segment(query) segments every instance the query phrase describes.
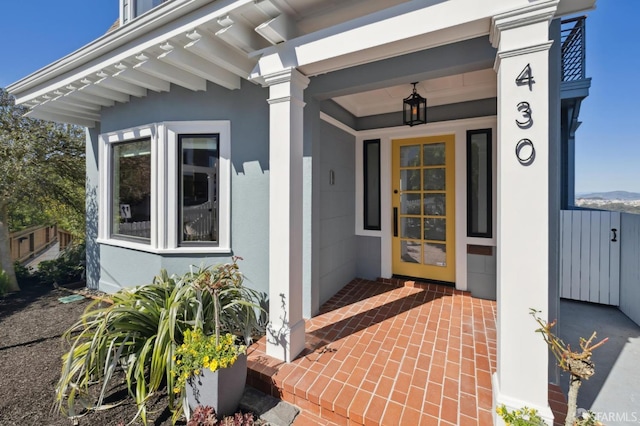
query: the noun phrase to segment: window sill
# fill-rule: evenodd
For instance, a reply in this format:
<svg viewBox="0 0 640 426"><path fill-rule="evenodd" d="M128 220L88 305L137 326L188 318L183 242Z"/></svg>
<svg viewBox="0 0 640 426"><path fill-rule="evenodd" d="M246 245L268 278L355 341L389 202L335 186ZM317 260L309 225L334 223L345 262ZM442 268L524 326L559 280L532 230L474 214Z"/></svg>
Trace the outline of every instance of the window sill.
<svg viewBox="0 0 640 426"><path fill-rule="evenodd" d="M163 254L178 254L182 255L197 254L231 254L231 247L189 247L167 248L159 248L148 245L123 240L109 239L102 239L100 238L96 240L98 244L122 248L162 255Z"/></svg>

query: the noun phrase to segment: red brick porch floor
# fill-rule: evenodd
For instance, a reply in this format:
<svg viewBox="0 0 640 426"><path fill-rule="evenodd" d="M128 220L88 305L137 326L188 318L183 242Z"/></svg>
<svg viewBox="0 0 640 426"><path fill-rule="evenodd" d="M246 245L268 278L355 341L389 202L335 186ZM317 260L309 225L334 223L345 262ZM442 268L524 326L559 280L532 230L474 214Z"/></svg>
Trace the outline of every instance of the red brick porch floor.
<svg viewBox="0 0 640 426"><path fill-rule="evenodd" d="M266 355L264 338L248 350L248 384L299 407L301 412L294 425L492 425L491 375L496 369L496 302L473 298L469 294L445 286L398 281L384 283L355 279L323 305L319 314L306 322L306 348L298 358L287 364Z"/></svg>

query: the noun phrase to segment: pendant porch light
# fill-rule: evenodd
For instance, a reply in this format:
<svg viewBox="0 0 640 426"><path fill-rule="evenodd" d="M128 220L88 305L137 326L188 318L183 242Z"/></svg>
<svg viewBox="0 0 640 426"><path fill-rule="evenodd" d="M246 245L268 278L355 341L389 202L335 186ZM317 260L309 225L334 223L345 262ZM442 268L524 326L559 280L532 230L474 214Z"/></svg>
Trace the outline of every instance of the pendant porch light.
<svg viewBox="0 0 640 426"><path fill-rule="evenodd" d="M416 86L418 82L411 83L413 86L412 94L403 100L403 121L405 125L413 126L420 124L426 124L426 98L424 98L417 93Z"/></svg>

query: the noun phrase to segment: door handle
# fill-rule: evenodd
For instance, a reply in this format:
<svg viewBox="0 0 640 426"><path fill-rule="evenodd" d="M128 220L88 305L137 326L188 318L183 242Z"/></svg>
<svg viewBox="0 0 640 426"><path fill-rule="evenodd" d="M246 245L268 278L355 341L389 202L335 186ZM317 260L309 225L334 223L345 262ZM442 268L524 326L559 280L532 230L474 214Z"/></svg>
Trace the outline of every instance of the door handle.
<svg viewBox="0 0 640 426"><path fill-rule="evenodd" d="M617 228L612 228L611 230L613 233L613 239L612 237L611 242L615 242L619 241L617 239L617 230L618 232Z"/></svg>
<svg viewBox="0 0 640 426"><path fill-rule="evenodd" d="M393 209L393 231L394 237L397 237L398 235L398 209L399 208L395 207Z"/></svg>

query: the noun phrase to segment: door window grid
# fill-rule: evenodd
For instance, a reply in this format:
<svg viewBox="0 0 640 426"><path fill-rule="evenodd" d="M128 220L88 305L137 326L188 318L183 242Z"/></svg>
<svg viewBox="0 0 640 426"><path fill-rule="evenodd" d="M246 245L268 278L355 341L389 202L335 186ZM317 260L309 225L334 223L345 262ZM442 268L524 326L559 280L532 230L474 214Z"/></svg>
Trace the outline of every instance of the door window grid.
<svg viewBox="0 0 640 426"><path fill-rule="evenodd" d="M400 218L401 258L403 262L414 263L422 263L426 265L446 266L446 166L446 156L445 143L438 142L416 145L400 146L400 186L402 193L400 199Z"/></svg>

